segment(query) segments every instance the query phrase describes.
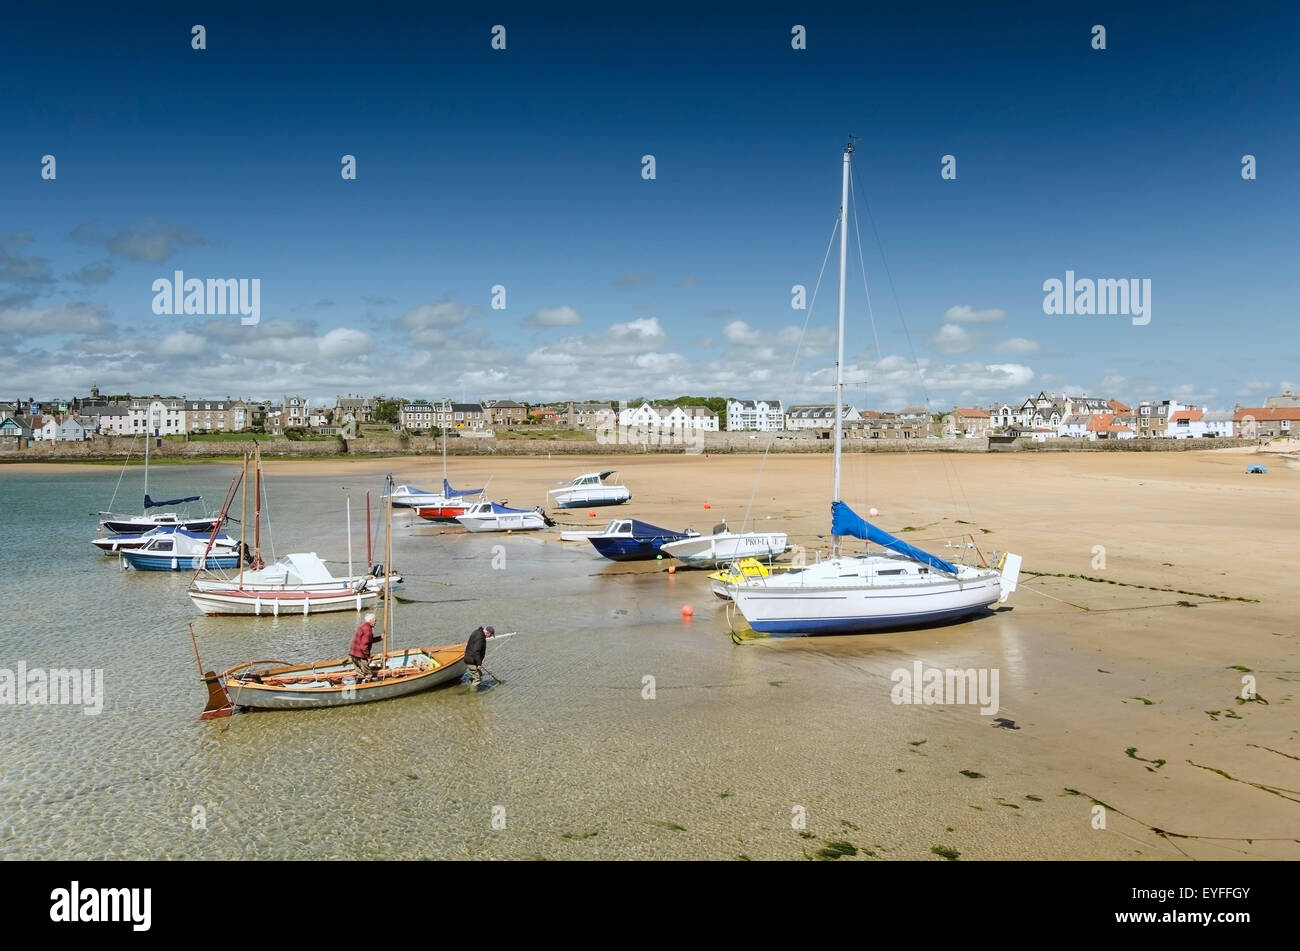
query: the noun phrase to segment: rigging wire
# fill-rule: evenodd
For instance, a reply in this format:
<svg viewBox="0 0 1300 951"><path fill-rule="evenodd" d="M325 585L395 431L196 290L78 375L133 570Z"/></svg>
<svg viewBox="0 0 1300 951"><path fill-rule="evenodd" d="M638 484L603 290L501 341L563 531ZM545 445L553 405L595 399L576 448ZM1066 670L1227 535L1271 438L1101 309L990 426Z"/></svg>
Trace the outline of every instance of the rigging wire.
<svg viewBox="0 0 1300 951"><path fill-rule="evenodd" d="M121 472L118 479L109 508L110 513L114 510L115 500L117 495L128 464L130 456L135 444L135 438L128 448L128 452Z"/></svg>
<svg viewBox="0 0 1300 951"><path fill-rule="evenodd" d="M813 291L787 375L793 381L795 368L798 362L800 352L815 305L824 274L839 226L839 215L837 214L828 243L819 275ZM769 435L744 515L741 526L742 533L746 530L762 473L777 434L774 430Z"/></svg>

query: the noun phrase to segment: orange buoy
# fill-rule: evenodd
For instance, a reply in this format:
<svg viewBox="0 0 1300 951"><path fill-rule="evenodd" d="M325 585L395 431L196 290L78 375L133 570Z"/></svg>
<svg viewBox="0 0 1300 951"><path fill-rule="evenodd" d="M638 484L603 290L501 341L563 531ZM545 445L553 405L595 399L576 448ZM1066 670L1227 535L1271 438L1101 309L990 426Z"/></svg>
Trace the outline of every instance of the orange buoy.
<svg viewBox="0 0 1300 951"><path fill-rule="evenodd" d="M709 502L705 502L702 507L707 510L707 509L711 509L711 506Z"/></svg>
<svg viewBox="0 0 1300 951"><path fill-rule="evenodd" d="M596 517L597 513L593 510L589 510L589 517Z"/></svg>
<svg viewBox="0 0 1300 951"><path fill-rule="evenodd" d="M683 616L688 618L693 616L694 611L692 606L688 604L689 605L682 605L681 612Z"/></svg>
<svg viewBox="0 0 1300 951"><path fill-rule="evenodd" d="M667 570L668 574L672 575L675 574L676 569L676 565L670 565Z"/></svg>

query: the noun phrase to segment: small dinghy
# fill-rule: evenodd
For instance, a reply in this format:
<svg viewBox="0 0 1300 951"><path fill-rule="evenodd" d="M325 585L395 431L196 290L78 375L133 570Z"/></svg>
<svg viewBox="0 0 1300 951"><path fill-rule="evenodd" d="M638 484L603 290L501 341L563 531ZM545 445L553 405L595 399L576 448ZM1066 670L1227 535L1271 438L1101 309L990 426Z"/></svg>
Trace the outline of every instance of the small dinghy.
<svg viewBox="0 0 1300 951"><path fill-rule="evenodd" d="M614 519L601 534L590 536L588 540L602 556L617 561L623 561L652 559L661 554L660 548L666 543L689 538L694 533L673 531L634 519Z"/></svg>
<svg viewBox="0 0 1300 951"><path fill-rule="evenodd" d="M257 661L239 665L220 674L209 672L204 675L210 698L200 718L207 719L230 715L236 708L253 710L302 709L343 706L389 699L419 692L459 680L465 669L463 644L438 647L410 648L385 653L373 679L363 680L349 657L306 664L290 664L280 661Z"/></svg>

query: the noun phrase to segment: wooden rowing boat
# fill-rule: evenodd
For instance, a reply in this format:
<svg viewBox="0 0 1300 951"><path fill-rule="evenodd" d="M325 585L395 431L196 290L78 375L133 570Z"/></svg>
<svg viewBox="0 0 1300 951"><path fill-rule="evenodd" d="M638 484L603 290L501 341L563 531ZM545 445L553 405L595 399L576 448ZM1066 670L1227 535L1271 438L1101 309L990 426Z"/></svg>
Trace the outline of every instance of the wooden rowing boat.
<svg viewBox="0 0 1300 951"><path fill-rule="evenodd" d="M465 670L463 644L392 651L383 655L383 667L376 670L374 679L364 681L349 657L306 664L292 664L271 660L248 662L218 674L209 671L203 676L209 691L208 703L201 715L202 719L228 716L236 710L300 709L344 706L405 696L459 680Z"/></svg>

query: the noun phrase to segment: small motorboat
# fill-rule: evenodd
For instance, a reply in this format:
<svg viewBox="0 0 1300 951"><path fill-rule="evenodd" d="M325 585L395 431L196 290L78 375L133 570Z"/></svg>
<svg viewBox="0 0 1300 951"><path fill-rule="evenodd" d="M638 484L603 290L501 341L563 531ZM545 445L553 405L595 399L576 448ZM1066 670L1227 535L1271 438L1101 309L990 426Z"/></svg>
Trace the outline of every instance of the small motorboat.
<svg viewBox="0 0 1300 951"><path fill-rule="evenodd" d="M576 478L567 486L548 491L551 506L563 508L588 507L623 504L631 499L631 493L625 486L619 485L613 477L617 475L616 469L584 474Z"/></svg>
<svg viewBox="0 0 1300 951"><path fill-rule="evenodd" d="M154 537L173 533L178 527L173 525L163 525L142 533L101 536L91 540L91 544L107 555L115 555L124 550L133 550L144 546ZM235 539L223 533L217 537L217 543L233 549L236 545Z"/></svg>
<svg viewBox="0 0 1300 951"><path fill-rule="evenodd" d="M788 547L788 536L785 532L747 533L730 532L725 521L715 526L711 535L698 535L662 545L663 554L677 558L689 566L714 568L745 558L775 558L784 554Z"/></svg>
<svg viewBox="0 0 1300 951"><path fill-rule="evenodd" d="M167 571L195 571L207 568L237 568L241 560L237 542L213 542L210 549L211 536L180 529L159 533L138 548L119 551L124 569L128 567L140 570Z"/></svg>
<svg viewBox="0 0 1300 951"><path fill-rule="evenodd" d="M590 536L588 540L602 556L617 561L623 561L652 559L661 554L661 547L666 543L688 538L692 533L672 531L634 519L615 519L599 534Z"/></svg>
<svg viewBox="0 0 1300 951"><path fill-rule="evenodd" d="M1251 464L1246 469L1246 474L1266 474L1268 470L1266 466L1261 464Z"/></svg>
<svg viewBox="0 0 1300 951"><path fill-rule="evenodd" d="M511 508L499 503L486 501L475 503L462 515L456 517L456 521L472 532L526 531L537 530L555 524L539 508L531 509L519 509Z"/></svg>

